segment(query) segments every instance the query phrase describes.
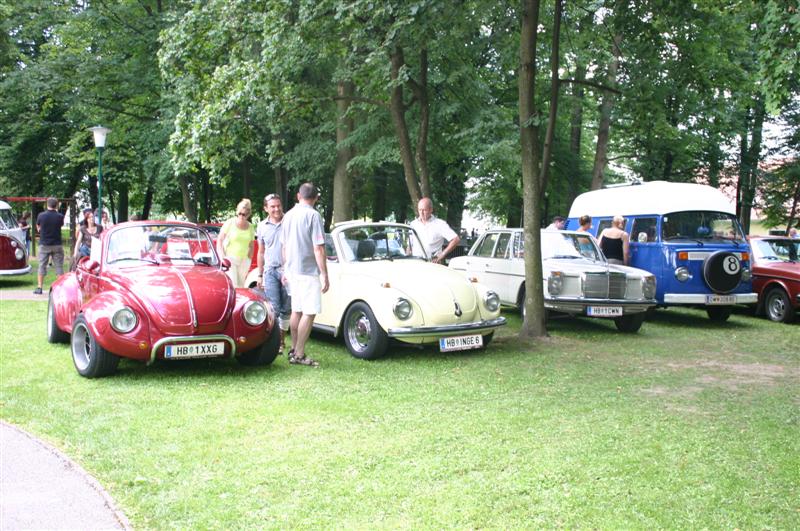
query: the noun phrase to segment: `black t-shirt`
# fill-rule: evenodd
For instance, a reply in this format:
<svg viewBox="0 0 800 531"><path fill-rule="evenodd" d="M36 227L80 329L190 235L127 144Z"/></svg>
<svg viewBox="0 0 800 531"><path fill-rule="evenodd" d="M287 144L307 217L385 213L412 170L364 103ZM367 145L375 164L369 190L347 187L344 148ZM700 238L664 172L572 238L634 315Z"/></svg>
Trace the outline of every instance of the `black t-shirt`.
<svg viewBox="0 0 800 531"><path fill-rule="evenodd" d="M61 228L64 223L64 216L58 212L53 210L47 210L38 215L37 220L37 224L40 234L40 245L62 245Z"/></svg>

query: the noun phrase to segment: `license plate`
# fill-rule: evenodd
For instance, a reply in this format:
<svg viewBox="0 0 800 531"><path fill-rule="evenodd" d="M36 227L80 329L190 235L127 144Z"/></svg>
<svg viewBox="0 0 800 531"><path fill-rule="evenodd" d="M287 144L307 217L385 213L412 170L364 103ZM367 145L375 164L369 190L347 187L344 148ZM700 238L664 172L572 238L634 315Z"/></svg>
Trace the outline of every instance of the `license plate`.
<svg viewBox="0 0 800 531"><path fill-rule="evenodd" d="M481 348L483 345L482 335L478 334L470 335L453 337L441 338L439 339L440 347L440 351L444 352L449 351L453 351L473 349Z"/></svg>
<svg viewBox="0 0 800 531"><path fill-rule="evenodd" d="M589 306L587 309L587 315L597 317L614 317L623 315L623 311L622 307L608 306Z"/></svg>
<svg viewBox="0 0 800 531"><path fill-rule="evenodd" d="M706 295L706 304L711 305L726 305L735 304L735 295Z"/></svg>
<svg viewBox="0 0 800 531"><path fill-rule="evenodd" d="M224 355L225 350L224 346L224 342L212 342L208 343L179 344L171 345L166 345L164 357L168 359L185 358L192 358L211 357Z"/></svg>

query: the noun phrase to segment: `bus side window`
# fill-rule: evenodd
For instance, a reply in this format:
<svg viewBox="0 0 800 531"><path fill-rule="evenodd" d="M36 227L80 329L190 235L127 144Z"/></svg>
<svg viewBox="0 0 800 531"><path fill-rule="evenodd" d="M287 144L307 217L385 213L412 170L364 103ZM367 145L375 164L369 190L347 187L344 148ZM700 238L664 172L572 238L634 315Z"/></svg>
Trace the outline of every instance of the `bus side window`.
<svg viewBox="0 0 800 531"><path fill-rule="evenodd" d="M643 243L651 243L656 241L656 236L657 218L653 217L647 217L645 218L635 218L633 222L630 237L632 241Z"/></svg>
<svg viewBox="0 0 800 531"><path fill-rule="evenodd" d="M596 234L598 239L603 230L604 230L610 227L611 227L612 221L610 218L608 219L603 219L598 221Z"/></svg>

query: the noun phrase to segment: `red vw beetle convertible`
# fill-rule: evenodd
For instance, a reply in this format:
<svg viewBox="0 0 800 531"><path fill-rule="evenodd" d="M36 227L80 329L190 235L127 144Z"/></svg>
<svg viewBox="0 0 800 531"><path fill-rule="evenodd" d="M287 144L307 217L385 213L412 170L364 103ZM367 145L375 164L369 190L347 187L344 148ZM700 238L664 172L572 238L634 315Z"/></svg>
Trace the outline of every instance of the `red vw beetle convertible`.
<svg viewBox="0 0 800 531"><path fill-rule="evenodd" d="M101 238L93 240L89 257L82 258L75 271L61 276L51 287L47 317L47 338L51 343L70 341L74 364L79 374L90 378L113 374L121 357L152 363L156 359L178 359L212 357L235 357L242 365L266 365L275 360L279 349L279 336L271 307L263 296L249 289L235 289L224 271L229 265L226 260L220 262L206 231L190 222L141 222L121 223L102 233Z"/></svg>

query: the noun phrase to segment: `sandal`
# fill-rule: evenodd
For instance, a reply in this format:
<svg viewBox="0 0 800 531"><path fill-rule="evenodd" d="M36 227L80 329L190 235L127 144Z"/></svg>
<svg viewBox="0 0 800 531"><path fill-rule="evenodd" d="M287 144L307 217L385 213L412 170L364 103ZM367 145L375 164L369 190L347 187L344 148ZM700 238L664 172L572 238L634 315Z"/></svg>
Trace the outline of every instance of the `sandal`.
<svg viewBox="0 0 800 531"><path fill-rule="evenodd" d="M291 356L289 359L290 364L294 364L314 367L318 367L320 363L304 355L303 357L299 357Z"/></svg>

